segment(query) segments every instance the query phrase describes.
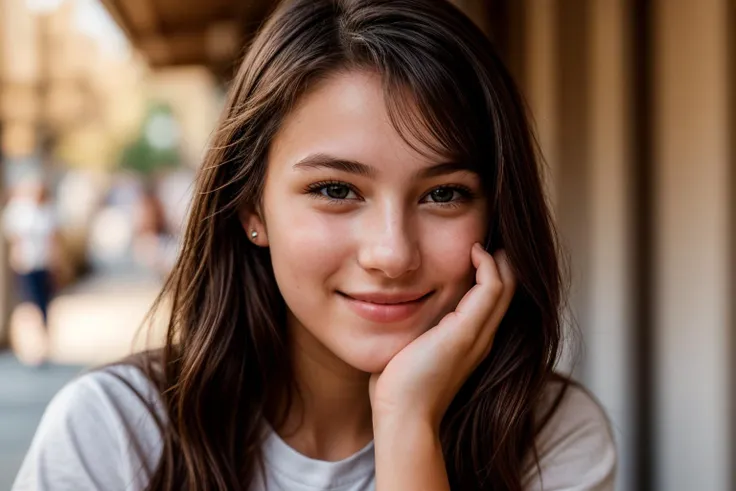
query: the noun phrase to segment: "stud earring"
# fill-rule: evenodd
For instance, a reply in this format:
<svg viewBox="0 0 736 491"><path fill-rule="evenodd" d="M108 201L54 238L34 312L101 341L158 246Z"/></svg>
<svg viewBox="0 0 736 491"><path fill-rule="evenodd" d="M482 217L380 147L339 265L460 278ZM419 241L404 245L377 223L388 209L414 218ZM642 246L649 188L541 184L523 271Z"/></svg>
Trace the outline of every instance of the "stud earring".
<svg viewBox="0 0 736 491"><path fill-rule="evenodd" d="M251 238L255 239L256 237L257 239L258 233L258 232L254 230L252 231L251 232Z"/></svg>

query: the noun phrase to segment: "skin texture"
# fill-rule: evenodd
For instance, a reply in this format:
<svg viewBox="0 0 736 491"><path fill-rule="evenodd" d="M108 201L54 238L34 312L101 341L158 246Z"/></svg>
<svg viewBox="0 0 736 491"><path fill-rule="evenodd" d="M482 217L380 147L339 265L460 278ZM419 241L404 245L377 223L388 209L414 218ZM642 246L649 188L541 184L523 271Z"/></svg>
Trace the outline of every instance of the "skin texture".
<svg viewBox="0 0 736 491"><path fill-rule="evenodd" d="M474 244L484 240L488 224L487 205L478 176L471 171L454 169L441 175L421 175L429 169L447 161L423 147L419 153L394 130L386 111L380 77L370 72L351 71L335 74L308 92L285 120L270 149L266 182L260 211L244 212L242 221L248 235L258 246L269 247L277 283L286 303L297 383L304 389L302 399L279 432L294 449L314 458L336 460L351 455L376 436L377 454L386 458L385 452L379 452L377 428L390 428L389 421L410 417L420 422L417 439L433 442L441 416L466 377L489 350L494 332L513 294L513 280L506 265L498 268L493 258L479 247L471 253ZM428 295L405 319L383 322L358 315L347 297L367 293ZM369 176L317 165L326 156L370 167ZM443 472L440 452L430 452L422 465L433 463ZM484 281L462 302L463 312L452 313L465 294L480 278Z"/></svg>

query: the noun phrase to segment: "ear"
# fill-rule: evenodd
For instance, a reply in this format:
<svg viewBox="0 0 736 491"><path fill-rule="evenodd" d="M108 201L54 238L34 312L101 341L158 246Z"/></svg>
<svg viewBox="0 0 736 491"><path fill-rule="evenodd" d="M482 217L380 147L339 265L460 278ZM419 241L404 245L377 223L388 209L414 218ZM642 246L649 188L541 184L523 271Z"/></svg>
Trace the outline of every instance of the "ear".
<svg viewBox="0 0 736 491"><path fill-rule="evenodd" d="M244 207L239 213L239 218L242 226L249 240L256 245L262 247L269 247L268 239L265 224L259 211L255 210L251 207Z"/></svg>

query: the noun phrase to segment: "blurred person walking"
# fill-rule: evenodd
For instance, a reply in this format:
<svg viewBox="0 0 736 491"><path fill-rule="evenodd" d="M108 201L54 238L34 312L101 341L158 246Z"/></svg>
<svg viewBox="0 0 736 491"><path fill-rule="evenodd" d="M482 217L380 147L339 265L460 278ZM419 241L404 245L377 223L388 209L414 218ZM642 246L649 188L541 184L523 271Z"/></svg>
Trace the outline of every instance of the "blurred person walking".
<svg viewBox="0 0 736 491"><path fill-rule="evenodd" d="M173 240L167 226L164 205L153 188L149 185L142 192L135 204L133 215L133 252L136 263L144 268L162 276L166 276L173 265L175 258L171 258L172 253L176 253L176 243L172 244Z"/></svg>
<svg viewBox="0 0 736 491"><path fill-rule="evenodd" d="M40 178L28 178L17 185L12 191L2 217L2 231L8 241L10 266L16 278L16 290L19 304L14 311L11 320L11 335L15 352L19 359L26 364L35 365L41 364L46 358L48 342L46 330L49 304L52 296L53 286L52 274L57 241L58 225L54 208L50 201L46 187Z"/></svg>

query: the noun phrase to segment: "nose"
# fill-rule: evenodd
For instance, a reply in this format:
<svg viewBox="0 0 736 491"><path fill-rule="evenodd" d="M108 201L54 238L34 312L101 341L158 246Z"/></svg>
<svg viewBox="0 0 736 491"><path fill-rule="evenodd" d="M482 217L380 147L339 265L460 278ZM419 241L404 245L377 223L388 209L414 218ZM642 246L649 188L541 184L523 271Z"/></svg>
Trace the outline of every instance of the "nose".
<svg viewBox="0 0 736 491"><path fill-rule="evenodd" d="M379 272L389 278L394 279L418 269L421 263L421 257L412 220L398 209L387 208L374 214L369 218L368 223L362 223L361 245L358 254L358 261L361 267L368 271Z"/></svg>

